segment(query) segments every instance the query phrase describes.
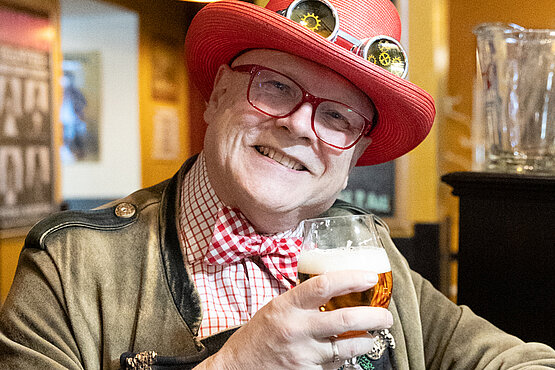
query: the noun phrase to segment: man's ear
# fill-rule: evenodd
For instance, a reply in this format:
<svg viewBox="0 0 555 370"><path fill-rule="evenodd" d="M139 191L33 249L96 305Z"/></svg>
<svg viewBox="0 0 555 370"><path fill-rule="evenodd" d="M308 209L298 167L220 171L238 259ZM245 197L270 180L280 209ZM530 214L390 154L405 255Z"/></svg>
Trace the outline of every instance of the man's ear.
<svg viewBox="0 0 555 370"><path fill-rule="evenodd" d="M231 68L228 65L224 64L219 67L219 68L214 81L214 85L209 101L207 102L206 109L204 113L204 118L206 123L210 125L211 119L218 110L219 105L222 104L222 98L225 94L229 86L229 77L232 72Z"/></svg>

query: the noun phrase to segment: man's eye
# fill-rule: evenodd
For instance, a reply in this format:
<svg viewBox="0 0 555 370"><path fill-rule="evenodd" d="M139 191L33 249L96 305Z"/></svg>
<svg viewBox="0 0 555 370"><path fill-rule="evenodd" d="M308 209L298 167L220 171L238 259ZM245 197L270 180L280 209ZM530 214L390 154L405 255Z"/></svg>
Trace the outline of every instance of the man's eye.
<svg viewBox="0 0 555 370"><path fill-rule="evenodd" d="M330 126L332 126L336 129L342 130L346 130L350 128L350 124L347 118L345 117L340 113L336 111L329 110L325 112L325 114L326 120Z"/></svg>
<svg viewBox="0 0 555 370"><path fill-rule="evenodd" d="M345 114L338 110L332 108L330 109L322 109L322 104L317 112L317 120L319 125L323 128L340 132L357 134L361 128L362 121L358 119L350 114Z"/></svg>
<svg viewBox="0 0 555 370"><path fill-rule="evenodd" d="M273 90L277 92L277 91L282 92L287 92L290 90L289 86L279 81L273 80L271 81L266 81L264 84L264 88L269 91Z"/></svg>
<svg viewBox="0 0 555 370"><path fill-rule="evenodd" d="M327 113L329 117L335 120L346 122L346 120L339 112L333 111L331 111Z"/></svg>

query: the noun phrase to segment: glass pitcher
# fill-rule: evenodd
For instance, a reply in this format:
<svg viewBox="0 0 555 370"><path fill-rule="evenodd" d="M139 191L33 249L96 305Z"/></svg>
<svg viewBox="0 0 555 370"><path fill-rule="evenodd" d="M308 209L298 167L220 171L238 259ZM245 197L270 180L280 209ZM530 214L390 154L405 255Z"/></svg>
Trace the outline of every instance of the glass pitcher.
<svg viewBox="0 0 555 370"><path fill-rule="evenodd" d="M478 72L481 79L481 108L485 132L486 170L497 172L540 174L555 174L555 42L555 30L527 29L514 24L484 23L473 29L477 39Z"/></svg>

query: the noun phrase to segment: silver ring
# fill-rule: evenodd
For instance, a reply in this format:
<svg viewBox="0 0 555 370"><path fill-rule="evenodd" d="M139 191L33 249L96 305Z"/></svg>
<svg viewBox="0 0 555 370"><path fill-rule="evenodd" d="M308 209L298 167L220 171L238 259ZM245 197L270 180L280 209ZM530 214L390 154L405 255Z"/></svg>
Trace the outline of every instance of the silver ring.
<svg viewBox="0 0 555 370"><path fill-rule="evenodd" d="M339 352L336 342L336 338L334 337L330 337L329 339L332 346L333 356L333 363L338 362L340 361Z"/></svg>

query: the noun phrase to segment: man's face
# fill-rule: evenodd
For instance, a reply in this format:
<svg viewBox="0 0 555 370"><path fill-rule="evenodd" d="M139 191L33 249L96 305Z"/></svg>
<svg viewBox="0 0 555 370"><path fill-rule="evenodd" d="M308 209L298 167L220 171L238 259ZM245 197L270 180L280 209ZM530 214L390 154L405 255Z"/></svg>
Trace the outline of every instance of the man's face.
<svg viewBox="0 0 555 370"><path fill-rule="evenodd" d="M204 116L208 125L204 147L209 178L217 194L227 205L239 208L260 232L278 232L295 226L302 219L316 216L331 206L338 194L346 185L349 172L371 140L363 137L352 149L341 150L328 146L317 138L311 127L312 104L306 103L287 118L273 118L254 109L247 100L247 90L250 74L232 71L228 66L221 66L211 98ZM368 98L352 84L331 70L313 62L281 52L269 50L252 50L241 55L234 61L232 66L255 64L273 69L288 76L313 95L347 104L372 119L374 113Z"/></svg>

